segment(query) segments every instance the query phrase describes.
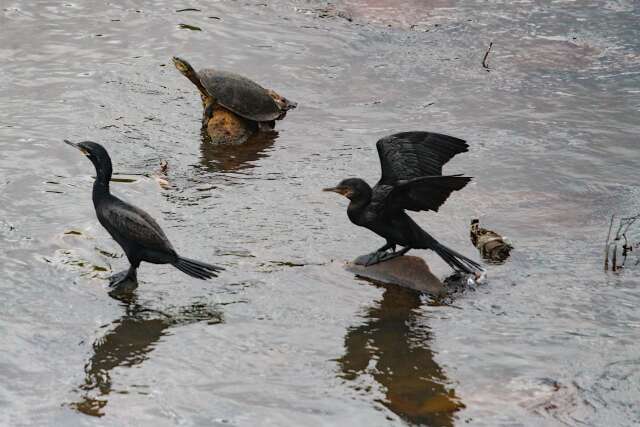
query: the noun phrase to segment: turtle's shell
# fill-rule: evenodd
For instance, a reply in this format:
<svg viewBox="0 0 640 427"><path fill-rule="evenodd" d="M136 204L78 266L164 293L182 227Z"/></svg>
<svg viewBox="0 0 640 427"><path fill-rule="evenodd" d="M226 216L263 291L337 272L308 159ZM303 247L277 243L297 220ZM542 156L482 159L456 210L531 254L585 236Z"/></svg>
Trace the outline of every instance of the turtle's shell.
<svg viewBox="0 0 640 427"><path fill-rule="evenodd" d="M201 82L209 94L214 98L215 102L227 109L243 117L253 121L262 122L271 121L277 119L283 112L266 89L249 79L240 75L234 73L210 69L206 69L198 71L198 76Z"/></svg>

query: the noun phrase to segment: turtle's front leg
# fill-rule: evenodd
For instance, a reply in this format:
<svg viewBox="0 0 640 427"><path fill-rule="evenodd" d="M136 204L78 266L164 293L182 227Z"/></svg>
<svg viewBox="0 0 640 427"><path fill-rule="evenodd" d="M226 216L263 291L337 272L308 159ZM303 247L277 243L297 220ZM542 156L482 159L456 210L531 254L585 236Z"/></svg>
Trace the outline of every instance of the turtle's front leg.
<svg viewBox="0 0 640 427"><path fill-rule="evenodd" d="M202 124L203 128L207 127L209 121L213 115L215 105L216 105L212 98L205 98L207 99L203 99L203 111Z"/></svg>

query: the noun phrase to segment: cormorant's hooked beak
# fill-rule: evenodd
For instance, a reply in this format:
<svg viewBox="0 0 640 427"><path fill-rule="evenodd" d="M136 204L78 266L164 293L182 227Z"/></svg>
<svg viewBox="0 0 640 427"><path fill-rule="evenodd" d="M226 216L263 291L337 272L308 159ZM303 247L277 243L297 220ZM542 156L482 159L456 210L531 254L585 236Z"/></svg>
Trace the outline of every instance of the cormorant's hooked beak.
<svg viewBox="0 0 640 427"><path fill-rule="evenodd" d="M334 192L340 194L344 196L348 196L350 193L350 189L345 187L332 187L330 188L325 188L321 191L330 192Z"/></svg>
<svg viewBox="0 0 640 427"><path fill-rule="evenodd" d="M74 147L82 152L83 154L88 156L89 154L89 152L84 148L77 144L65 139L64 142L69 145Z"/></svg>

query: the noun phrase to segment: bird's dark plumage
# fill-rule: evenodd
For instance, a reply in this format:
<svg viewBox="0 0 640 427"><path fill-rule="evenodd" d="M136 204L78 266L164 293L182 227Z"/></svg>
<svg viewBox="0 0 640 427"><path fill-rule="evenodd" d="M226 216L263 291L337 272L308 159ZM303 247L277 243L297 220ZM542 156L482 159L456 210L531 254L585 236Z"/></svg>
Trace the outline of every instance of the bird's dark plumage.
<svg viewBox="0 0 640 427"><path fill-rule="evenodd" d="M351 200L347 212L350 219L354 224L368 228L387 240L387 244L370 257L371 264L406 253L410 249L432 249L455 270L471 273L481 269L479 264L444 246L423 230L406 214L405 210L419 211L426 210L437 211L453 191L461 190L472 178L459 175L442 176L442 166L457 154L468 151L468 146L465 141L447 135L425 132L404 132L388 136L379 140L376 145L380 160L382 172L381 178L373 188L359 178L344 179L337 187L327 189L344 195ZM403 250L386 255L386 251L398 245L404 246Z"/></svg>
<svg viewBox="0 0 640 427"><path fill-rule="evenodd" d="M86 141L75 144L65 140L69 144L83 152L92 162L96 169L96 180L93 187L93 201L98 220L123 249L131 265L128 271L115 276L112 281L112 286L117 287L127 282L136 280L136 270L142 261L158 264L171 264L192 277L203 279L215 277L223 268L179 256L161 228L153 218L144 211L123 201L110 193L109 184L112 173L112 164L106 149L99 144L90 141Z"/></svg>
<svg viewBox="0 0 640 427"><path fill-rule="evenodd" d="M379 182L389 184L400 181L426 176L442 175L442 166L457 154L468 151L468 144L463 140L448 135L419 131L413 131L394 134L380 139L376 144L382 168L382 176Z"/></svg>
<svg viewBox="0 0 640 427"><path fill-rule="evenodd" d="M379 140L376 145L380 160L382 172L381 178L374 189L374 204L379 205L378 209L406 209L414 211L428 210L437 211L446 200L451 192L462 189L471 179L457 175L442 177L442 166L457 154L468 151L468 144L464 141L447 135L425 132L404 132L388 136Z"/></svg>

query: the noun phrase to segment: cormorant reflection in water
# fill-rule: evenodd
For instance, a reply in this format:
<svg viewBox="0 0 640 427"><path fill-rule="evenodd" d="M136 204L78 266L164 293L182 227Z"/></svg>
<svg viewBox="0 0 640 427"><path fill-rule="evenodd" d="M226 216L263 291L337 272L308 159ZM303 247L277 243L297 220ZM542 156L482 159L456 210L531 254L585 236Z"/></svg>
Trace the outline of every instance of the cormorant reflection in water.
<svg viewBox="0 0 640 427"><path fill-rule="evenodd" d="M99 417L103 416L109 394L115 392L111 376L113 369L119 367L132 367L140 364L146 360L160 338L167 334L169 328L204 321L215 324L224 322L222 311L203 303L195 303L189 306L180 307L166 313L145 307L137 301L137 296L134 292L125 294L110 294L114 298L120 300L125 308L125 314L112 323L113 328L93 343L93 354L85 366L85 381L78 390L82 395L80 400L69 405L78 411L87 415Z"/></svg>
<svg viewBox="0 0 640 427"><path fill-rule="evenodd" d="M338 376L345 380L359 382L353 388L366 390L369 375L379 384L386 397L380 403L406 421L413 424L433 426L454 426L454 413L464 406L455 394L454 390L446 386L448 380L444 371L435 361L433 352L429 349L430 331L426 326L422 325L420 312L421 300L420 294L412 290L392 285L379 285L386 287L382 299L376 306L370 308L366 314L366 323L349 329L345 338L346 354L337 361L341 370ZM370 363L374 361L374 369L370 368ZM364 380L357 381L362 376Z"/></svg>
<svg viewBox="0 0 640 427"><path fill-rule="evenodd" d="M229 172L252 168L254 167L254 162L269 155L267 151L273 146L275 141L279 135L277 131L259 132L249 138L245 143L239 144L213 144L205 130L201 134L202 138L201 143L201 165L205 167L208 172Z"/></svg>

